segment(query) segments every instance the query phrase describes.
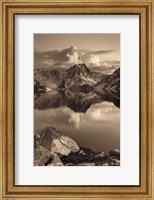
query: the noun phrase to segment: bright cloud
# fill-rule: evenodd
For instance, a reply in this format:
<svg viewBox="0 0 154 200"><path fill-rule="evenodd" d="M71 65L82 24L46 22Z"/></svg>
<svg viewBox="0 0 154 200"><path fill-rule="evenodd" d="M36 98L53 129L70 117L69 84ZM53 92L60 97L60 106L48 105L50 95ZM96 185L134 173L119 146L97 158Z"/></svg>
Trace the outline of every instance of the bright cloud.
<svg viewBox="0 0 154 200"><path fill-rule="evenodd" d="M91 66L99 66L100 64L100 60L98 56L94 55L87 55L83 56L83 61L86 65Z"/></svg>
<svg viewBox="0 0 154 200"><path fill-rule="evenodd" d="M67 55L68 59L67 62L70 63L78 64L79 56L78 57L78 52L75 50L77 49L76 46L73 46L69 49L71 50L67 53L66 57Z"/></svg>

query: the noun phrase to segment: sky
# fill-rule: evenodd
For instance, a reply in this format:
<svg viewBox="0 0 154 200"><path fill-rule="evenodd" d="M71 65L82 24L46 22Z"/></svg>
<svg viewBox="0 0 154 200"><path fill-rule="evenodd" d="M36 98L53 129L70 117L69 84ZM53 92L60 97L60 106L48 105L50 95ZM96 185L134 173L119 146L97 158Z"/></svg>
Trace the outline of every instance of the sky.
<svg viewBox="0 0 154 200"><path fill-rule="evenodd" d="M34 68L62 68L66 69L70 67L75 64L85 63L92 71L99 71L103 72L107 74L113 73L120 65L120 34L34 34Z"/></svg>

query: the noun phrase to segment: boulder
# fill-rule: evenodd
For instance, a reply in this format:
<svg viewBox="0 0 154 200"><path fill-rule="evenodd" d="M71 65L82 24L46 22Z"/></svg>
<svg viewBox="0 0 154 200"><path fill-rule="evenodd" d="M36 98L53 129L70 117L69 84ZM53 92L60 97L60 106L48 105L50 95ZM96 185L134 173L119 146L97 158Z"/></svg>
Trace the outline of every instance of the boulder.
<svg viewBox="0 0 154 200"><path fill-rule="evenodd" d="M35 148L34 151L34 165L37 166L45 166L48 161L51 160L52 160L52 156L50 151L41 146L39 148Z"/></svg>
<svg viewBox="0 0 154 200"><path fill-rule="evenodd" d="M120 163L114 163L114 166L120 166Z"/></svg>
<svg viewBox="0 0 154 200"><path fill-rule="evenodd" d="M120 154L120 150L118 149L113 150L118 153L119 154Z"/></svg>
<svg viewBox="0 0 154 200"><path fill-rule="evenodd" d="M101 153L99 153L95 155L94 158L100 158L105 156Z"/></svg>
<svg viewBox="0 0 154 200"><path fill-rule="evenodd" d="M69 137L64 135L57 130L53 127L48 127L43 130L42 131L40 137L40 145L47 149L53 153L61 155L69 155L71 153L75 153L79 151L80 149L80 148L76 142L72 139Z"/></svg>
<svg viewBox="0 0 154 200"><path fill-rule="evenodd" d="M86 152L85 152L81 149L79 152L80 155L86 155Z"/></svg>
<svg viewBox="0 0 154 200"><path fill-rule="evenodd" d="M116 159L112 159L114 162L120 164L120 160Z"/></svg>
<svg viewBox="0 0 154 200"><path fill-rule="evenodd" d="M104 163L103 166L109 166L109 164L108 163Z"/></svg>
<svg viewBox="0 0 154 200"><path fill-rule="evenodd" d="M109 155L112 156L120 156L120 151L117 149L113 150L115 151L109 151Z"/></svg>
<svg viewBox="0 0 154 200"><path fill-rule="evenodd" d="M72 163L69 163L65 164L65 166L74 166L74 164Z"/></svg>
<svg viewBox="0 0 154 200"><path fill-rule="evenodd" d="M111 161L110 166L115 166L113 161L112 163Z"/></svg>
<svg viewBox="0 0 154 200"><path fill-rule="evenodd" d="M63 166L63 164L58 155L57 154L53 154L53 158L52 162L47 165L49 166Z"/></svg>

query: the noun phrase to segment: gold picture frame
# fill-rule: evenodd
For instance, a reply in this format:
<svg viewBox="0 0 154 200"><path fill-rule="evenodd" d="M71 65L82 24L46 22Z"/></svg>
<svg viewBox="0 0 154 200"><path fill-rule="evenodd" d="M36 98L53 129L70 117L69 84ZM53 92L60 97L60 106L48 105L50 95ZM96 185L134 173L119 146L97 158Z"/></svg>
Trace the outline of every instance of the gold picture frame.
<svg viewBox="0 0 154 200"><path fill-rule="evenodd" d="M85 199L110 199L114 200L118 199L147 200L154 199L154 120L153 116L154 112L154 106L153 102L154 96L154 28L154 22L152 18L154 19L154 1L150 0L97 0L47 0L1 0L0 5L0 22L1 26L0 31L0 99L0 111L1 115L0 126L0 199L16 200L17 199L35 199L39 200L44 199L72 199L76 200ZM14 16L18 14L76 14L138 14L140 17L140 185L138 186L56 186L15 186L14 181L14 155L14 101L14 56L15 52L14 47Z"/></svg>

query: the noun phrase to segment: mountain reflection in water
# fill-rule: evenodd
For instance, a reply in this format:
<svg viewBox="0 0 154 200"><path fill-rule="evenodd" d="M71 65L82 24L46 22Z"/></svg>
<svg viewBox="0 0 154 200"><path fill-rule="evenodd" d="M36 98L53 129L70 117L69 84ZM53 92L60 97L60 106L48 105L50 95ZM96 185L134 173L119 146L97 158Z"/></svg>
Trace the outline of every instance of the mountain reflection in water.
<svg viewBox="0 0 154 200"><path fill-rule="evenodd" d="M98 151L102 151L106 153L112 149L120 149L120 99L114 95L108 93L108 94L102 92L101 95L93 91L86 94L81 92L74 93L70 91L61 91L53 90L40 94L36 94L35 97L34 106L35 134L40 134L41 130L49 126L55 127L59 130L64 134L72 138L81 146L89 148L96 152Z"/></svg>

